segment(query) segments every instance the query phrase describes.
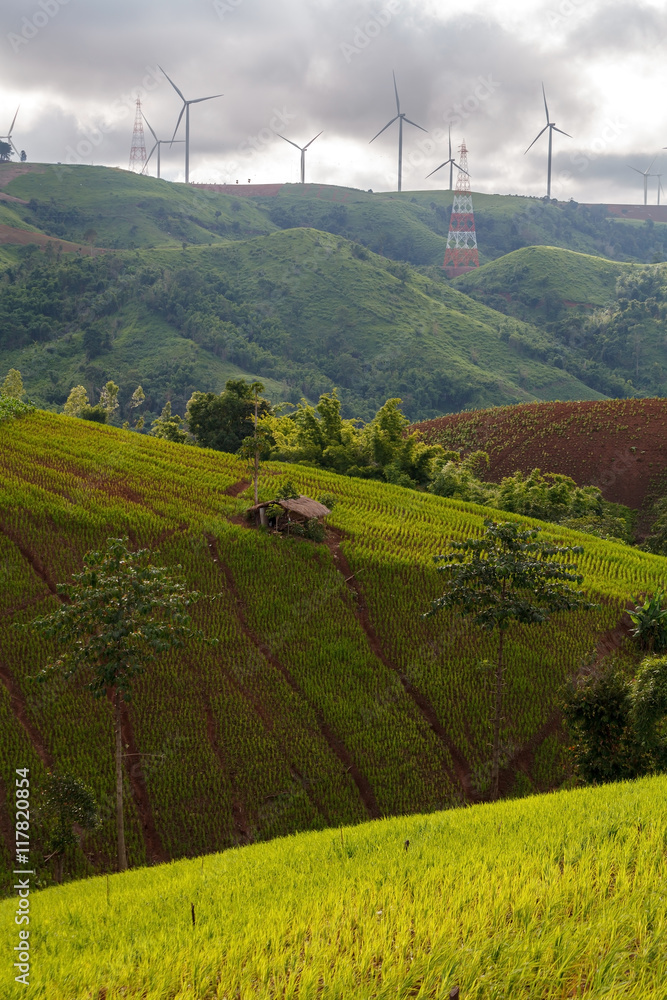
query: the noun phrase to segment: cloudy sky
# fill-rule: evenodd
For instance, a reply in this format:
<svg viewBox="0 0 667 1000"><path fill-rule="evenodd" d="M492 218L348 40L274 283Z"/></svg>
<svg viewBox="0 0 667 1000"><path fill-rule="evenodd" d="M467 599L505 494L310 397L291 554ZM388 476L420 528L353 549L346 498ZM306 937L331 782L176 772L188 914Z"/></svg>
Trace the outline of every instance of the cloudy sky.
<svg viewBox="0 0 667 1000"><path fill-rule="evenodd" d="M544 81L551 119L572 138L555 133L552 196L567 200L640 203L644 181L628 167L661 172L667 185L667 67L667 0L399 0L89 0L3 0L0 11L0 134L5 134L20 103L12 140L32 161L92 163L128 167L137 93L158 138L171 138L182 103L157 66L161 65L189 99L221 93L225 96L191 107L191 181L292 182L299 180L299 152L274 135L279 131L301 145L323 130L307 154L307 180L381 191L396 187L397 122L370 145L368 140L396 114L391 70L396 72L402 110L429 133L405 125L403 190L448 186L447 168L426 181L426 175L447 157L448 123L456 146L466 137L473 191L543 195L546 188L547 134L524 156L524 152L546 122L541 86ZM162 176L175 180L184 179L183 145L163 149ZM656 201L658 177L649 179L649 201Z"/></svg>

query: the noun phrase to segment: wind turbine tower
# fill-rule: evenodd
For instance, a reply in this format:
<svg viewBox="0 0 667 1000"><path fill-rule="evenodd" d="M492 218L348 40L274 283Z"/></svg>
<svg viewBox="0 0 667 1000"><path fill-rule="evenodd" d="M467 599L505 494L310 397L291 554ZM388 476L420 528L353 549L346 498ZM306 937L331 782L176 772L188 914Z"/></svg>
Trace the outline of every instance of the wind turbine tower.
<svg viewBox="0 0 667 1000"><path fill-rule="evenodd" d="M149 161L157 148L157 178L160 179L161 175L161 145L172 145L172 140L164 140L158 139L158 138L144 114L143 118L155 141L154 145L148 155L142 171L142 173L146 171ZM184 142L184 140L173 140L178 143Z"/></svg>
<svg viewBox="0 0 667 1000"><path fill-rule="evenodd" d="M395 75L394 71L392 71L394 85L397 113L370 141L371 143L398 119L399 125L398 162L398 192L402 191L402 156L403 134L403 121L425 132L429 131L407 118L405 114L400 111L400 104Z"/></svg>
<svg viewBox="0 0 667 1000"><path fill-rule="evenodd" d="M467 147L463 139L459 149L459 171L450 220L450 224L443 267L448 277L453 277L479 267L478 252L467 158Z"/></svg>
<svg viewBox="0 0 667 1000"><path fill-rule="evenodd" d="M143 172L147 159L143 121L140 98L137 96L136 105L136 110L129 162L129 170L134 171L139 165L140 169L140 173Z"/></svg>
<svg viewBox="0 0 667 1000"><path fill-rule="evenodd" d="M175 84L168 76L162 67L159 67L171 85L184 103L178 118L172 139L173 142L184 113L186 120L185 147L185 182L189 184L189 148L190 126L190 105L225 96L221 94L194 99L186 100L180 89Z"/></svg>
<svg viewBox="0 0 667 1000"><path fill-rule="evenodd" d="M648 180L649 176L656 176L650 174L651 167L657 158L657 155L651 162L645 171L640 170L631 166L629 168L643 176L644 205L648 205Z"/></svg>
<svg viewBox="0 0 667 1000"><path fill-rule="evenodd" d="M543 97L546 115L546 124L527 149L526 154L535 143L547 129L549 130L548 145L548 164L547 187L547 198L551 197L552 150L553 131L556 131L568 137L573 138L569 134L560 129L550 120L544 85L542 84Z"/></svg>
<svg viewBox="0 0 667 1000"><path fill-rule="evenodd" d="M453 190L453 168L455 165L460 172L463 169L455 161L452 156L451 137L451 126L450 124L449 129L448 143L449 141L449 159L445 161L431 172L426 178L427 179L443 167L449 165L450 169L449 184L449 190ZM462 171L465 173L468 171Z"/></svg>
<svg viewBox="0 0 667 1000"><path fill-rule="evenodd" d="M300 183L305 185L305 153L309 146L322 134L322 130L303 147L298 146L298 145L285 137L279 134L279 137L283 139L301 151L300 168Z"/></svg>

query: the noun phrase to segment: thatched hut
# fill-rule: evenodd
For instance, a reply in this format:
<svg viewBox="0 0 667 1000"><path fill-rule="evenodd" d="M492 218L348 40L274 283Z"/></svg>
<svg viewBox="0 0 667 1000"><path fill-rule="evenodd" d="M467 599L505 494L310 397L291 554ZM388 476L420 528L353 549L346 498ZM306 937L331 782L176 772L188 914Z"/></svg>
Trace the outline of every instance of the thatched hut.
<svg viewBox="0 0 667 1000"><path fill-rule="evenodd" d="M290 524L298 524L304 526L313 519L318 521L332 512L325 505L304 495L295 498L275 499L266 501L249 508L246 513L255 520L255 524L272 527L278 530L289 530Z"/></svg>

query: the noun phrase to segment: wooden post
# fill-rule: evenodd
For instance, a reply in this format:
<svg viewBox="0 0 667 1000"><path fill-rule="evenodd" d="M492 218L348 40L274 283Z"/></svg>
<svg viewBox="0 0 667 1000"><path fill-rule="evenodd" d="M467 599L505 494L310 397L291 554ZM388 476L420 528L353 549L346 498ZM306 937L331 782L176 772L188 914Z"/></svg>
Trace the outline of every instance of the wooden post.
<svg viewBox="0 0 667 1000"><path fill-rule="evenodd" d="M450 1000L459 1000L460 994L460 990L458 986L456 986L451 989L449 996Z"/></svg>
<svg viewBox="0 0 667 1000"><path fill-rule="evenodd" d="M266 508L262 507L259 511L260 519L260 525L264 527L268 527L268 519L267 515Z"/></svg>

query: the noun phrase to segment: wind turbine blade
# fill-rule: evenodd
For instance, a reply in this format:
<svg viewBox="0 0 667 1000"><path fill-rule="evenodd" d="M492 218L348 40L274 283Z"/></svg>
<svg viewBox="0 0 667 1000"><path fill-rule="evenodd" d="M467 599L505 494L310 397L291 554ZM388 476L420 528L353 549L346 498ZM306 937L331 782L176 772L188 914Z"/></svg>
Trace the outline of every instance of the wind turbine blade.
<svg viewBox="0 0 667 1000"><path fill-rule="evenodd" d="M524 156L529 150L541 136L549 127L548 123L540 132L535 138L528 148L525 151Z"/></svg>
<svg viewBox="0 0 667 1000"><path fill-rule="evenodd" d="M393 80L396 100L397 112L400 116L400 105L395 75L395 73L392 69Z"/></svg>
<svg viewBox="0 0 667 1000"><path fill-rule="evenodd" d="M657 158L657 153L656 155L653 159L649 165L649 166L646 171L647 175L654 163Z"/></svg>
<svg viewBox="0 0 667 1000"><path fill-rule="evenodd" d="M410 120L405 117L404 116L404 121L423 131L427 133L429 131Z"/></svg>
<svg viewBox="0 0 667 1000"><path fill-rule="evenodd" d="M448 160L443 163L437 167L427 175L425 179L427 179L443 167L453 161Z"/></svg>
<svg viewBox="0 0 667 1000"><path fill-rule="evenodd" d="M159 68L163 73L174 89L184 102L186 100L184 96L180 90L166 73L162 67L158 63Z"/></svg>
<svg viewBox="0 0 667 1000"><path fill-rule="evenodd" d="M451 140L451 123L449 126L448 132L448 136L449 152L448 150L450 161L452 157ZM445 162L449 162L449 159L448 161Z"/></svg>
<svg viewBox="0 0 667 1000"><path fill-rule="evenodd" d="M224 96L224 94L220 94L214 95L208 97L204 97L199 99L195 99L185 102L189 104L198 103L209 100L218 98Z"/></svg>
<svg viewBox="0 0 667 1000"><path fill-rule="evenodd" d="M380 135L392 124L401 116L397 115L382 128L369 142L369 144L373 141Z"/></svg>
<svg viewBox="0 0 667 1000"><path fill-rule="evenodd" d="M629 165L628 164L629 169L631 169L636 172L643 176L644 176L644 172L639 170L638 168L635 168Z"/></svg>
<svg viewBox="0 0 667 1000"><path fill-rule="evenodd" d="M562 134L568 137L573 138L571 135L558 128L554 125L549 126L561 134Z"/></svg>
<svg viewBox="0 0 667 1000"><path fill-rule="evenodd" d="M302 148L290 140L280 134L276 134L281 138L282 138L293 146L301 151Z"/></svg>
<svg viewBox="0 0 667 1000"><path fill-rule="evenodd" d="M546 117L547 122L548 124L550 120L549 117L549 113L547 104L545 90L544 85L542 82L542 86Z"/></svg>
<svg viewBox="0 0 667 1000"><path fill-rule="evenodd" d="M322 129L320 133L319 133L304 146L303 149L307 149L315 140L317 138L322 134L323 130Z"/></svg>
<svg viewBox="0 0 667 1000"><path fill-rule="evenodd" d="M156 135L150 124L146 118L142 111L142 116L146 124L157 143L158 140Z"/></svg>
<svg viewBox="0 0 667 1000"><path fill-rule="evenodd" d="M8 138L12 138L11 137L16 120L20 106L19 106L15 114L8 134Z"/></svg>
<svg viewBox="0 0 667 1000"><path fill-rule="evenodd" d="M457 167L458 170L462 172L468 176L470 176L469 172L463 168L454 161L452 161L454 166Z"/></svg>
<svg viewBox="0 0 667 1000"><path fill-rule="evenodd" d="M172 137L171 144L173 144L176 134L186 108L186 103L184 103L178 118L174 132Z"/></svg>
<svg viewBox="0 0 667 1000"><path fill-rule="evenodd" d="M142 174L146 171L148 164L154 152L158 145L157 140L155 144L148 155L144 165L141 172Z"/></svg>

